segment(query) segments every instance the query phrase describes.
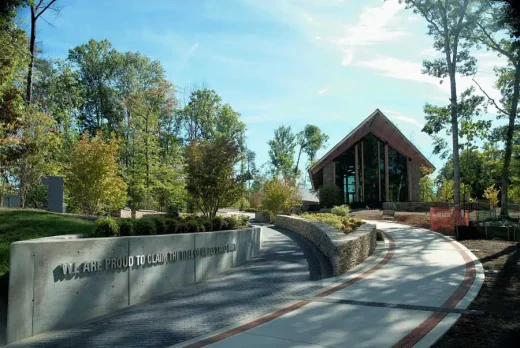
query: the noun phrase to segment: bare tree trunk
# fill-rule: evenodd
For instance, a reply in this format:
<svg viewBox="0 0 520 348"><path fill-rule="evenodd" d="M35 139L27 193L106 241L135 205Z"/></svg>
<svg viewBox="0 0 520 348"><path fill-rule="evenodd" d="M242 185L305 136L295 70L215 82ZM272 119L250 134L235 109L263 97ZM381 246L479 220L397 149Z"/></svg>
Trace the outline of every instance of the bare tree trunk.
<svg viewBox="0 0 520 348"><path fill-rule="evenodd" d="M26 100L28 104L32 104L32 87L33 85L32 78L34 66L35 47L36 33L36 21L37 23L36 11L34 5L31 5L31 20L30 43L30 48L29 46L30 54L30 58L27 77L27 83Z"/></svg>
<svg viewBox="0 0 520 348"><path fill-rule="evenodd" d="M514 131L520 91L520 65L516 66L511 109L510 111L505 146L505 150L504 161L502 171L501 205L501 209L500 216L509 216L508 201L508 188L510 173L510 167L512 152L512 140Z"/></svg>
<svg viewBox="0 0 520 348"><path fill-rule="evenodd" d="M294 174L297 175L298 171L298 169L300 158L303 148L303 146L300 146L300 150L298 156L295 168Z"/></svg>

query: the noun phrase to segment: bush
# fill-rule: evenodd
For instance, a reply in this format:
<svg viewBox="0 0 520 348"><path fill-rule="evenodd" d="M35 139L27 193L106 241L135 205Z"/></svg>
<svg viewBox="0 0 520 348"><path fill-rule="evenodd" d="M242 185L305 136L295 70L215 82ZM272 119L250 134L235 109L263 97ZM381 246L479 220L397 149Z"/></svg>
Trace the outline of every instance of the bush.
<svg viewBox="0 0 520 348"><path fill-rule="evenodd" d="M206 231L207 232L213 231L213 228L211 219L207 218L202 218L200 222L204 228L204 231L200 231L202 232Z"/></svg>
<svg viewBox="0 0 520 348"><path fill-rule="evenodd" d="M258 211L258 209L252 208L248 208L244 210L245 212L254 213Z"/></svg>
<svg viewBox="0 0 520 348"><path fill-rule="evenodd" d="M211 220L212 224L212 230L215 231L219 231L223 229L223 225L224 223L222 218L217 216L218 217L215 217Z"/></svg>
<svg viewBox="0 0 520 348"><path fill-rule="evenodd" d="M315 213L311 214L305 213L300 216L302 217L311 220L320 222L325 223L338 229L346 233L352 232L354 230L364 223L362 220L348 217L340 216L334 214L322 213Z"/></svg>
<svg viewBox="0 0 520 348"><path fill-rule="evenodd" d="M318 191L318 193L320 204L323 208L331 208L335 206L343 204L342 197L342 190L338 186L334 185L328 185L321 187Z"/></svg>
<svg viewBox="0 0 520 348"><path fill-rule="evenodd" d="M134 223L134 235L155 235L157 234L155 222L152 219L148 218L143 218L136 220Z"/></svg>
<svg viewBox="0 0 520 348"><path fill-rule="evenodd" d="M188 233L199 232L199 225L196 220L185 221L185 228L184 233Z"/></svg>
<svg viewBox="0 0 520 348"><path fill-rule="evenodd" d="M262 204L263 209L271 212L275 214L282 212L289 212L293 207L301 204L301 197L299 197L299 191L295 187L286 185L279 180L275 179L271 181L266 183L265 188L265 195L263 199Z"/></svg>
<svg viewBox="0 0 520 348"><path fill-rule="evenodd" d="M223 218L226 225L226 230L232 230L237 228L238 224L238 220L235 215L234 215Z"/></svg>
<svg viewBox="0 0 520 348"><path fill-rule="evenodd" d="M178 222L177 227L177 233L186 233L186 223L182 220Z"/></svg>
<svg viewBox="0 0 520 348"><path fill-rule="evenodd" d="M335 215L347 217L349 217L350 209L348 205L342 205L340 206L335 206L331 209L331 213Z"/></svg>
<svg viewBox="0 0 520 348"><path fill-rule="evenodd" d="M160 235L162 235L166 233L165 217L163 216L146 216L141 219L150 220L155 224L155 234Z"/></svg>
<svg viewBox="0 0 520 348"><path fill-rule="evenodd" d="M249 225L249 216L245 215L238 215L238 225L241 227L245 227Z"/></svg>
<svg viewBox="0 0 520 348"><path fill-rule="evenodd" d="M170 218L165 220L165 224L166 234L173 234L178 233L178 228L179 224L177 220L172 218Z"/></svg>
<svg viewBox="0 0 520 348"><path fill-rule="evenodd" d="M95 221L95 225L91 235L93 237L115 237L119 236L119 226L116 221L116 220L110 217L105 217L99 219Z"/></svg>
<svg viewBox="0 0 520 348"><path fill-rule="evenodd" d="M119 226L119 230L120 236L129 236L133 235L133 220L129 219L120 219L118 220L117 221Z"/></svg>
<svg viewBox="0 0 520 348"><path fill-rule="evenodd" d="M167 206L167 215L170 217L176 218L179 217L179 210L180 210L178 206L174 204Z"/></svg>

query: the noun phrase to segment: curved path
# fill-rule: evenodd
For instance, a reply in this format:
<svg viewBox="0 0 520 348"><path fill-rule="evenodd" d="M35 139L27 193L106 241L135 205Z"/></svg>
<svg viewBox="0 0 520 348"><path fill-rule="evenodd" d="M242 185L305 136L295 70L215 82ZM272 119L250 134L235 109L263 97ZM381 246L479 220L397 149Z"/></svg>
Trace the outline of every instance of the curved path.
<svg viewBox="0 0 520 348"><path fill-rule="evenodd" d="M200 347L210 345L214 347L349 347L430 346L453 324L477 293L483 280L482 268L473 255L459 244L430 231L391 223L377 223L388 237L386 243L380 243L374 254L362 264L341 277L330 278L330 266L322 254L309 242L290 232L264 227L264 249L259 257L205 282L189 287L148 303L135 306L78 328L39 335L19 343L36 347L142 347L181 346Z"/></svg>

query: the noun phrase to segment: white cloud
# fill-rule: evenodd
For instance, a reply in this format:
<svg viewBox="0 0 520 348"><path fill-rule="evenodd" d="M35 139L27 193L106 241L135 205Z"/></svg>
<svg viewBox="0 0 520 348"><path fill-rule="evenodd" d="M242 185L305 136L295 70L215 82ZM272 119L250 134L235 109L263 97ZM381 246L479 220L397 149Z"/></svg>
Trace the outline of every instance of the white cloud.
<svg viewBox="0 0 520 348"><path fill-rule="evenodd" d="M381 6L375 7L366 7L358 18L358 22L354 25L349 25L343 26L343 36L330 38L329 41L339 47L343 52L342 66L351 64L357 49L375 44L387 42L394 42L409 34L394 22L395 16L400 10L404 9L404 5L395 0L385 1Z"/></svg>
<svg viewBox="0 0 520 348"><path fill-rule="evenodd" d="M421 129L424 127L425 123L415 118L409 117L402 114L401 112L388 109L382 109L382 112L386 115L390 117L391 119L396 120L402 121L413 125L418 127Z"/></svg>
<svg viewBox="0 0 520 348"><path fill-rule="evenodd" d="M371 60L367 60L356 64L358 66L364 67L375 71L383 76L400 79L411 80L421 82L425 82L439 85L439 80L433 77L421 73L422 67L421 63L413 62L390 57L382 56Z"/></svg>
<svg viewBox="0 0 520 348"><path fill-rule="evenodd" d="M320 89L319 88L318 93L319 95L323 95L329 92L329 87L324 87Z"/></svg>

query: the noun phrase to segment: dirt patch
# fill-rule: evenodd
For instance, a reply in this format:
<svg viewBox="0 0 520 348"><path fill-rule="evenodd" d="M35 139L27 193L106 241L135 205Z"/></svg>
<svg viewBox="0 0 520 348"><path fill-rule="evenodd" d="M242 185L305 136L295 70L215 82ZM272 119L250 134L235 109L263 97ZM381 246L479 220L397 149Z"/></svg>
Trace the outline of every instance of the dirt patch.
<svg viewBox="0 0 520 348"><path fill-rule="evenodd" d="M486 312L483 316L462 315L456 323L434 347L517 347L520 339L520 244L514 242L491 240L468 240L460 242L470 249L474 249L473 253L478 257L486 270L495 270L499 273L486 273L485 281L480 292L469 308Z"/></svg>

